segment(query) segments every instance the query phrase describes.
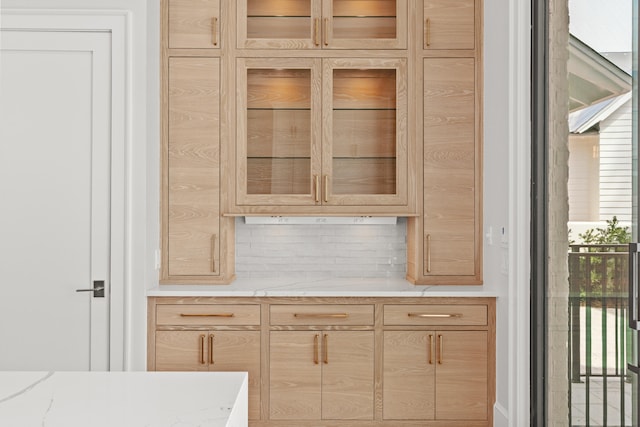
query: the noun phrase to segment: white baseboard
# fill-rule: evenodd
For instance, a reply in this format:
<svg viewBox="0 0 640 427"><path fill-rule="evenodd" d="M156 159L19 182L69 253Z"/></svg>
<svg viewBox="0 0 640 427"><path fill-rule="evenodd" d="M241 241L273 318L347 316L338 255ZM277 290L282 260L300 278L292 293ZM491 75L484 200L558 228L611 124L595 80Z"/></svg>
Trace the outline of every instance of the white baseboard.
<svg viewBox="0 0 640 427"><path fill-rule="evenodd" d="M509 420L508 411L498 403L494 403L494 417L493 415L494 422L494 427L511 427Z"/></svg>

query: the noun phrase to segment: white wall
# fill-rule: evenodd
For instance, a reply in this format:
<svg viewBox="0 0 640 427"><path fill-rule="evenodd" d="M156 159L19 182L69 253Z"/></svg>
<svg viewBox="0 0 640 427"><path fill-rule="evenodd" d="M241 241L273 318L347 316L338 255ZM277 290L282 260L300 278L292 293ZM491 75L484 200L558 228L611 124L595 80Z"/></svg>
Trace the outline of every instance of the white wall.
<svg viewBox="0 0 640 427"><path fill-rule="evenodd" d="M528 91L529 67L529 17L530 1L485 0L484 141L484 214L485 234L492 230L493 245L485 242L484 263L485 289L498 292L497 341L497 398L496 425L515 426L528 419L528 293L528 219L529 95ZM126 318L128 329L126 368L136 370L145 369L146 345L146 312L145 289L158 283L154 262L154 250L159 247L159 113L158 88L159 0L3 0L2 8L41 8L124 9L132 11L132 115L131 128L133 144L130 148L127 174L129 178L129 235L127 259L129 291Z"/></svg>

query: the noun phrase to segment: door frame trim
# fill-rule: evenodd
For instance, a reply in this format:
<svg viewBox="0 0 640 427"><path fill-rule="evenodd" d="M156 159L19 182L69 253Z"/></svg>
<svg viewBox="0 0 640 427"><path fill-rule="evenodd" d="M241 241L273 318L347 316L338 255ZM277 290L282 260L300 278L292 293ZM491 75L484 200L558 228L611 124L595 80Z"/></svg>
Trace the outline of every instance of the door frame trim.
<svg viewBox="0 0 640 427"><path fill-rule="evenodd" d="M129 156L132 140L132 96L130 83L132 79L131 36L131 13L127 11L113 10L60 10L38 9L11 9L2 11L2 29L57 31L106 31L111 33L111 84L111 134L110 227L111 234L110 249L110 276L109 339L109 371L122 371L125 367L125 345L126 339L125 310L128 270L126 259L128 242L126 237L128 229L127 213L130 207L127 188L130 180L128 173L130 160Z"/></svg>

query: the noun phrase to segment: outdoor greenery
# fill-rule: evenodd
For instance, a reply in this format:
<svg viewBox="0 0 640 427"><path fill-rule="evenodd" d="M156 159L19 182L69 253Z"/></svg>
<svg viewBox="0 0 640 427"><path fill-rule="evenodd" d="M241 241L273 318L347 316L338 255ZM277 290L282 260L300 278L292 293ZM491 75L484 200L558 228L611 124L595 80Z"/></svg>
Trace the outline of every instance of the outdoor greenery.
<svg viewBox="0 0 640 427"><path fill-rule="evenodd" d="M579 238L583 240L584 244L628 244L631 240L631 234L629 231L629 227L621 227L616 216L611 219L606 221L606 228L600 228L590 229L583 233L579 234Z"/></svg>

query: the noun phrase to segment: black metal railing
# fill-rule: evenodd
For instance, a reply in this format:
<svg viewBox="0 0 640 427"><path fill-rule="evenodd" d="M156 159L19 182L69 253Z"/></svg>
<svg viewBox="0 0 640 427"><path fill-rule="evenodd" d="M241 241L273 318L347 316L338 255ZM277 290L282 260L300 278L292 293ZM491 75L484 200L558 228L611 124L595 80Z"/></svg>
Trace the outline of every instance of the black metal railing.
<svg viewBox="0 0 640 427"><path fill-rule="evenodd" d="M597 410L598 425L625 425L625 420L631 408L625 408L626 360L630 337L627 326L628 282L628 246L623 244L587 245L571 245L568 258L570 291L569 298L569 360L570 380L573 385L581 384L580 392L585 394L579 398L586 400L584 423L571 425L591 425L592 411ZM578 388L572 385L572 399L578 397L573 395ZM597 402L591 400L592 395L598 395ZM610 415L611 408L615 408Z"/></svg>

